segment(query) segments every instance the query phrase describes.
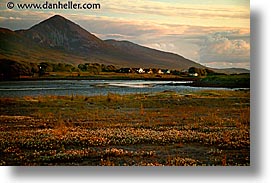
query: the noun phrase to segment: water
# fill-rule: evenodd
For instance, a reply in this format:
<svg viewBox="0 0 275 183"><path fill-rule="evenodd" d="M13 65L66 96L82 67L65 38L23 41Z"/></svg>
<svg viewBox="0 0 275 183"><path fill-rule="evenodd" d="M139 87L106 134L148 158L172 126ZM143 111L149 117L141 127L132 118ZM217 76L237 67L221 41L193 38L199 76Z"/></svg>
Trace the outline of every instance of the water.
<svg viewBox="0 0 275 183"><path fill-rule="evenodd" d="M194 87L184 86L183 84L189 81L155 81L133 80L47 80L43 81L10 81L0 82L0 97L17 97L30 96L53 95L57 95L61 96L70 95L81 95L85 96L102 95L106 95L109 93L125 94L134 93L150 93L168 91L185 92L208 89L210 89L206 87ZM210 88L217 90L226 88Z"/></svg>

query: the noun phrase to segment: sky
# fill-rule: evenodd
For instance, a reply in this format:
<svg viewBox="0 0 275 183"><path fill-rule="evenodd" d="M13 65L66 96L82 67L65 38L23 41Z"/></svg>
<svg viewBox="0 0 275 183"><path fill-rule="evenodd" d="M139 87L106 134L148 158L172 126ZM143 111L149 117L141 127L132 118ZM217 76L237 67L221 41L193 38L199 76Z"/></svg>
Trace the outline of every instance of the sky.
<svg viewBox="0 0 275 183"><path fill-rule="evenodd" d="M69 19L78 24L93 34L104 40L108 39L127 40L148 47L175 53L206 66L218 68L229 68L234 67L250 69L250 4L249 0L147 0L87 0L82 1L78 0L72 1L75 3L100 3L100 9L82 10L54 10L50 9L44 10L31 9L26 10L18 9L15 4L14 9L7 9L7 3L11 0L0 0L0 27L4 27L12 30L27 29L45 19L57 14L61 15ZM45 3L47 0L13 0L13 3ZM48 0L48 3L55 3L59 0ZM60 2L68 2L68 0L60 0Z"/></svg>

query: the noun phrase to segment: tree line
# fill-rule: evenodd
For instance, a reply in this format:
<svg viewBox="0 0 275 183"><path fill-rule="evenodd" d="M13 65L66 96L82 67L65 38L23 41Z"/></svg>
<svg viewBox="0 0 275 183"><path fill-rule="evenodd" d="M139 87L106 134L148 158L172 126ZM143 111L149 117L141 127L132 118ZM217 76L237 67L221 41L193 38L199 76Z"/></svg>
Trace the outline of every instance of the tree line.
<svg viewBox="0 0 275 183"><path fill-rule="evenodd" d="M80 64L77 66L71 65L73 64L63 63L59 63L43 62L39 63L23 62L16 61L8 59L0 59L0 78L4 79L15 78L19 77L20 76L33 76L35 75L42 76L50 72L88 72L96 75L100 73L101 72L113 72L117 70L116 66L94 63L90 63Z"/></svg>
<svg viewBox="0 0 275 183"><path fill-rule="evenodd" d="M196 74L197 72L198 76L216 75L219 74L210 69L206 68L201 68L191 67L188 69L188 73L192 74Z"/></svg>
<svg viewBox="0 0 275 183"><path fill-rule="evenodd" d="M42 76L50 72L88 72L92 74L97 75L103 72L118 72L119 70L113 65L108 65L96 63L86 63L75 66L71 64L65 63L58 63L44 62L38 63L24 62L20 62L12 60L6 59L0 59L0 79L4 79L17 78L21 76ZM206 68L202 68L190 67L187 72L176 70L171 70L170 74L175 75L185 75L198 73L195 75L199 76L214 75L218 74L211 70Z"/></svg>
<svg viewBox="0 0 275 183"><path fill-rule="evenodd" d="M97 75L101 72L113 72L117 71L117 68L116 67L112 65L108 65L95 63L86 63L84 64L80 64L78 65L78 69L79 69L83 72L89 72L94 74Z"/></svg>

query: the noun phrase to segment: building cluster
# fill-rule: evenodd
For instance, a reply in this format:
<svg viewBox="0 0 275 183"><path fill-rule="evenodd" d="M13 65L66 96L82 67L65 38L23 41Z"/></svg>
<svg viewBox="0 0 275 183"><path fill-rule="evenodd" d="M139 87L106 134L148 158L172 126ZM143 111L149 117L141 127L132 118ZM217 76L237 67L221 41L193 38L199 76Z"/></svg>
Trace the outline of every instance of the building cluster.
<svg viewBox="0 0 275 183"><path fill-rule="evenodd" d="M120 73L131 73L146 74L171 74L171 71L168 69L153 69L149 68L151 69L137 68L121 68L117 71Z"/></svg>

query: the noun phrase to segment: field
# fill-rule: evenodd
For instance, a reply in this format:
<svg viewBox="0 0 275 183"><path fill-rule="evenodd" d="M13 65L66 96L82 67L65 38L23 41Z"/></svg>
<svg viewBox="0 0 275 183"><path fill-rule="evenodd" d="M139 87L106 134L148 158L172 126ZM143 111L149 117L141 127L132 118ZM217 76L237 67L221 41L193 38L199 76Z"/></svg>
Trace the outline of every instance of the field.
<svg viewBox="0 0 275 183"><path fill-rule="evenodd" d="M193 81L194 80L198 80L199 78L169 74L146 74L130 73L126 73L106 72L101 72L98 74L91 73L87 72L48 72L46 75L38 77L28 76L11 79L12 80L61 80L59 79L66 80L170 80L168 81L175 80L189 80Z"/></svg>
<svg viewBox="0 0 275 183"><path fill-rule="evenodd" d="M226 91L216 91L208 90L191 93L182 93L166 92L151 94L135 94L127 95L109 94L105 96L94 96L90 97L80 96L49 96L14 98L0 98L0 165L110 165L121 166L125 165L150 166L239 166L250 166L250 90Z"/></svg>
<svg viewBox="0 0 275 183"><path fill-rule="evenodd" d="M188 85L192 86L194 86L205 87L203 86L210 87L217 87L236 88L250 88L250 74L241 74L237 75L219 75L209 76L199 79L196 81Z"/></svg>

